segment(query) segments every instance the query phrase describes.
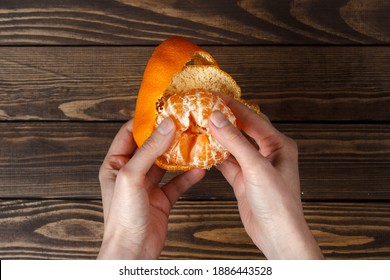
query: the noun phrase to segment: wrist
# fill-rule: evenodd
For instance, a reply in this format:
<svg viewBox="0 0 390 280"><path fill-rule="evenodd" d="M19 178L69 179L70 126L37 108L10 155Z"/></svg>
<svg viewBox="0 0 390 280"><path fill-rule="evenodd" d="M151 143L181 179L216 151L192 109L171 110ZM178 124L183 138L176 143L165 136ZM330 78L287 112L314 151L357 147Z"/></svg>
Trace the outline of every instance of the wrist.
<svg viewBox="0 0 390 280"><path fill-rule="evenodd" d="M146 250L141 246L123 236L119 233L115 233L113 234L106 234L104 235L100 250L97 259L118 259L116 260L124 259L128 260L145 259L154 259L147 256Z"/></svg>
<svg viewBox="0 0 390 280"><path fill-rule="evenodd" d="M317 242L311 232L302 213L300 214L293 214L287 212L287 217L272 219L272 224L268 225L265 230L262 231L263 235L254 242L262 251L268 259L322 259L324 258Z"/></svg>

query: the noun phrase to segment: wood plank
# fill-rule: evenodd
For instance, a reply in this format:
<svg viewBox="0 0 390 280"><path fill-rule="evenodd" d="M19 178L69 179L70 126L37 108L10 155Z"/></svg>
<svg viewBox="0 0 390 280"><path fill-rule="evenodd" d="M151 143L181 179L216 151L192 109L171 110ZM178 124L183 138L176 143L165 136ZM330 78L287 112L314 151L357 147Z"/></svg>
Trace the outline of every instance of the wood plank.
<svg viewBox="0 0 390 280"><path fill-rule="evenodd" d="M342 0L323 1L317 0L301 1L257 1L253 0L235 1L212 1L202 0L195 3L188 1L120 0L104 0L86 1L66 0L59 2L46 0L36 1L21 1L3 0L0 12L0 44L19 44L23 45L34 44L66 44L73 45L110 44L114 45L155 44L170 35L182 35L204 44L374 44L390 42L389 19L390 6L387 1L363 0L346 1Z"/></svg>
<svg viewBox="0 0 390 280"><path fill-rule="evenodd" d="M54 197L99 198L100 194L98 179L98 170L107 150L121 123L87 122L0 122L0 197L16 198L21 197ZM390 125L358 124L343 125L335 124L277 124L277 128L297 141L300 152L300 166L302 197L307 200L352 200L356 199L373 200L390 200ZM194 200L234 200L231 188L219 172L215 169L211 169L204 180L186 194L184 198ZM175 173L170 173L165 177L164 182L168 181Z"/></svg>
<svg viewBox="0 0 390 280"><path fill-rule="evenodd" d="M95 197L100 196L98 177L98 171L110 144L121 124L117 123L107 125L103 123L45 123L41 122L25 123L11 123L0 123L0 137L1 145L0 149L1 171L0 180L2 196L7 197L87 197Z"/></svg>
<svg viewBox="0 0 390 280"><path fill-rule="evenodd" d="M262 110L274 121L390 121L390 49L386 47L219 47L206 47L208 51L214 55L222 68L233 76L242 88L243 96L251 101L259 103ZM145 66L154 48L141 47L0 47L0 120L128 120L133 114L136 98Z"/></svg>
<svg viewBox="0 0 390 280"><path fill-rule="evenodd" d="M214 259L256 259L264 257L253 244L242 226L235 202L183 202L179 203L172 213L170 220L168 239L161 258L172 258L177 259L181 258ZM388 258L390 253L390 242L388 238L390 227L389 203L304 203L305 216L314 235L327 259L373 259Z"/></svg>
<svg viewBox="0 0 390 280"><path fill-rule="evenodd" d="M97 252L100 246L103 234L103 223L101 201L86 201L78 200L74 201L58 200L3 200L0 204L1 244L0 254L2 259L77 259L96 258Z"/></svg>
<svg viewBox="0 0 390 280"><path fill-rule="evenodd" d="M0 205L0 232L2 237L0 241L0 259L94 259L99 249L103 230L101 201L63 200L1 200ZM167 241L161 259L260 259L265 258L246 234L241 223L235 202L197 202L179 201L171 212ZM326 257L330 259L388 259L390 255L390 203L304 203L305 216Z"/></svg>

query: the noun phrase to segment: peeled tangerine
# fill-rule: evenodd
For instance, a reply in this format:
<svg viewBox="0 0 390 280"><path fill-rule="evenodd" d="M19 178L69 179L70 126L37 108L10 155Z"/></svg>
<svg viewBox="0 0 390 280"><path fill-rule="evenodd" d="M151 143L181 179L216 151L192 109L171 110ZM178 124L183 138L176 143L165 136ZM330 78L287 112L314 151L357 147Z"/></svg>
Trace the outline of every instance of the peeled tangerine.
<svg viewBox="0 0 390 280"><path fill-rule="evenodd" d="M156 160L157 165L167 170L187 170L195 168L207 169L223 161L229 156L229 152L214 139L209 130L208 119L212 112L218 110L232 123L236 125L236 118L220 97L213 94L217 92L221 94L225 94L239 101L259 113L259 106L250 104L241 98L241 90L232 77L220 69L211 55L192 43L179 37L173 37L166 40L156 48L145 69L143 80L138 95L133 126L133 135L137 145L141 146L163 120L167 117L171 117L177 128L174 141L165 153Z"/></svg>
<svg viewBox="0 0 390 280"><path fill-rule="evenodd" d="M206 169L211 167L217 163L223 162L229 156L229 152L225 148L219 144L209 131L208 124L208 118L212 112L218 110L231 122L235 125L236 119L230 108L226 106L222 99L208 92L201 89L194 89L189 92L183 93L178 93L171 96L158 107L157 126L167 117L171 117L176 124L177 130L173 143L170 147L159 159L163 165L168 166L173 163L184 167L195 168L195 167Z"/></svg>

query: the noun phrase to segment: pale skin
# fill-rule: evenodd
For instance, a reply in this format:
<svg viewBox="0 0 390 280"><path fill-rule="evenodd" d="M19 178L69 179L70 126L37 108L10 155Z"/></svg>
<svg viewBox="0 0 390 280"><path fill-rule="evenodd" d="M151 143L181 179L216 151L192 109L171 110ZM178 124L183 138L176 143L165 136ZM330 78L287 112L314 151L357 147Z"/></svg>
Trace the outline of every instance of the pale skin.
<svg viewBox="0 0 390 280"><path fill-rule="evenodd" d="M236 116L240 128L255 141L256 145L250 141L219 112L213 112L209 119L210 132L233 155L217 166L231 186L237 199L240 216L245 229L255 244L268 259L322 259L323 255L304 218L300 195L300 188L297 147L294 141L276 130L264 115L258 115L237 101L221 96ZM167 232L169 213L175 203L182 194L204 177L205 170L195 169L179 175L163 186L159 184L165 172L154 164L155 159L167 149L174 137L175 129L173 121L167 117L139 150L132 137L132 121L127 122L120 130L114 140L101 167L99 175L102 194L105 226L103 240L98 259L157 259L162 251Z"/></svg>

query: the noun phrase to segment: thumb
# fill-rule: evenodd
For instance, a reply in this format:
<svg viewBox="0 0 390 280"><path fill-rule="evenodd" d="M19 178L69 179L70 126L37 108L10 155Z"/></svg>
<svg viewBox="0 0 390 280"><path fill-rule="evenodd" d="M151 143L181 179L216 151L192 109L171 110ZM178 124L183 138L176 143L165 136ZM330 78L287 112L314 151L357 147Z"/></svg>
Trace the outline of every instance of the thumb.
<svg viewBox="0 0 390 280"><path fill-rule="evenodd" d="M252 168L262 162L266 161L247 139L245 137L233 124L228 121L220 111L215 111L210 115L209 122L209 127L212 134L220 144L226 148L236 159L241 167L245 169Z"/></svg>
<svg viewBox="0 0 390 280"><path fill-rule="evenodd" d="M125 169L129 169L135 172L139 172L139 174L146 175L149 170L152 166L156 159L166 151L169 147L174 137L175 125L173 121L169 118L164 119L154 132L152 134L143 144L137 151L128 163L126 164Z"/></svg>

